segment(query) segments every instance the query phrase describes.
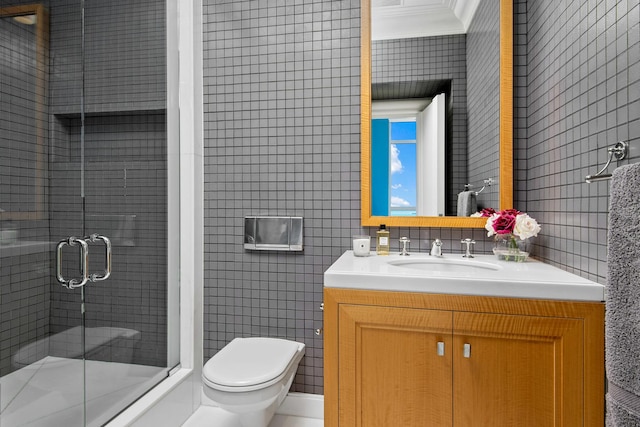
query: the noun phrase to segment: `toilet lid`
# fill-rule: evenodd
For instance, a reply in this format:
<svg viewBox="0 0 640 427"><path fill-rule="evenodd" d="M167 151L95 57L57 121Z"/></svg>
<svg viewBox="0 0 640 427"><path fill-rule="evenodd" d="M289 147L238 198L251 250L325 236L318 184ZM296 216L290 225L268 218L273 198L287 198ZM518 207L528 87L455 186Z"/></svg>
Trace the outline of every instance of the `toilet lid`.
<svg viewBox="0 0 640 427"><path fill-rule="evenodd" d="M208 361L203 368L203 376L210 382L224 386L241 387L267 382L283 373L293 358L299 347L298 342L274 338L252 337L254 338L235 338Z"/></svg>

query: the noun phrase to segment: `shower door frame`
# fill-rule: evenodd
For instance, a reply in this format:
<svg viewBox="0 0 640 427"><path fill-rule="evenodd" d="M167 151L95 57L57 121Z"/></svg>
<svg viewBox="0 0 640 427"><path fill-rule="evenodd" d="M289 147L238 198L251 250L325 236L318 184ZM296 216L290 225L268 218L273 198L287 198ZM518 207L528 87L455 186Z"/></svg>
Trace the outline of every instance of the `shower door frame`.
<svg viewBox="0 0 640 427"><path fill-rule="evenodd" d="M179 298L179 308L169 312L169 319L179 319L178 323L169 326L169 349L173 340L179 341L179 353L174 355L169 354L169 360L176 356L179 361L178 367L172 370L169 376L110 422L107 427L122 427L134 424L138 426L181 425L201 404L202 384L201 376L203 363L203 313L204 229L203 196L204 192L203 169L203 74L202 0L177 0L166 2L167 46L167 120L168 166L168 198L175 202L168 205L168 226L170 230L179 229L179 233L168 233L168 258L180 261L168 264L168 274L170 298Z"/></svg>

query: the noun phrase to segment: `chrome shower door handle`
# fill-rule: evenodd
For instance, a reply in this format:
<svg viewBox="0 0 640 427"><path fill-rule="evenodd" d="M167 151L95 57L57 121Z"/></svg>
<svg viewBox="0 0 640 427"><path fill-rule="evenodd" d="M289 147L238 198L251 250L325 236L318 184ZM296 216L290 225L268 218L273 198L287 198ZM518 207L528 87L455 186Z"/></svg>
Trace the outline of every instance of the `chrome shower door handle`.
<svg viewBox="0 0 640 427"><path fill-rule="evenodd" d="M56 279L65 287L69 289L73 289L84 286L89 280L88 267L89 253L88 244L83 239L79 239L72 236L65 240L60 241L57 246L56 253ZM62 272L62 252L63 246L73 246L80 245L80 266L81 278L80 280L72 278L68 280L63 277Z"/></svg>
<svg viewBox="0 0 640 427"><path fill-rule="evenodd" d="M93 274L89 275L89 280L92 282L102 281L107 279L110 277L111 271L112 247L110 239L105 236L100 235L96 234L92 234L87 240L93 242L100 240L104 243L105 247L105 267L103 275Z"/></svg>

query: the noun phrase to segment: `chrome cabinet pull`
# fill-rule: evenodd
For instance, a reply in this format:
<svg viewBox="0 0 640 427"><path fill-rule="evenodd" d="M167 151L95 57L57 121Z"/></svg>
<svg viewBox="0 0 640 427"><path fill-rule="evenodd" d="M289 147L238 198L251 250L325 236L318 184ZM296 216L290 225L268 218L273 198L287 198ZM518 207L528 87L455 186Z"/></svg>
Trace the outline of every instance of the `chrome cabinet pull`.
<svg viewBox="0 0 640 427"><path fill-rule="evenodd" d="M60 241L57 246L56 255L56 279L65 287L69 289L73 289L84 286L89 281L88 266L88 259L89 253L88 244L83 240L72 236L65 240ZM62 248L67 245L72 247L80 244L80 264L81 280L73 278L68 280L63 277L62 272Z"/></svg>
<svg viewBox="0 0 640 427"><path fill-rule="evenodd" d="M469 343L465 343L463 347L463 356L466 358L470 358L471 352L471 346Z"/></svg>
<svg viewBox="0 0 640 427"><path fill-rule="evenodd" d="M444 356L445 354L445 343L440 341L441 342L437 342L437 355L440 356Z"/></svg>
<svg viewBox="0 0 640 427"><path fill-rule="evenodd" d="M109 278L111 273L111 268L112 248L110 239L104 236L96 234L93 234L86 239L88 241L95 242L100 240L104 243L105 247L105 265L104 274L100 275L96 274L92 274L88 277L91 282L96 282L105 280Z"/></svg>

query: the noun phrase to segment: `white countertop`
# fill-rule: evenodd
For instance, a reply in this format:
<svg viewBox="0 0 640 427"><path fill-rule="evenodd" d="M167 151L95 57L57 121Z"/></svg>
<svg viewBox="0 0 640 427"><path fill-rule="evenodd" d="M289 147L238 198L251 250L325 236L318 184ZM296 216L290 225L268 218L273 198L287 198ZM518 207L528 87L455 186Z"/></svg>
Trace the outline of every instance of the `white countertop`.
<svg viewBox="0 0 640 427"><path fill-rule="evenodd" d="M437 293L561 300L592 301L604 301L605 291L604 286L547 264L530 259L524 262L499 261L494 255L476 255L471 261L458 254L446 254L441 258L433 257L425 253L413 253L408 257L395 254L380 256L373 254L367 257L355 257L352 250L347 251L327 269L324 275L324 287L411 292Z"/></svg>

